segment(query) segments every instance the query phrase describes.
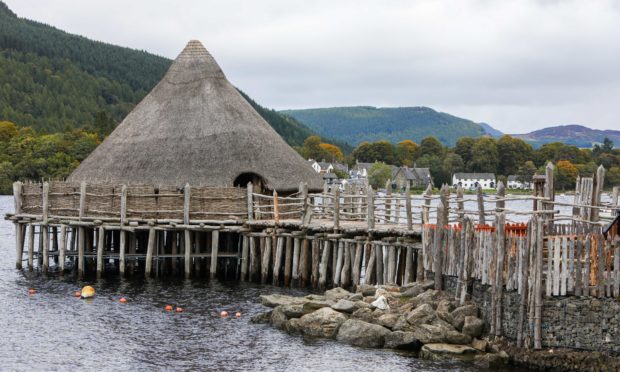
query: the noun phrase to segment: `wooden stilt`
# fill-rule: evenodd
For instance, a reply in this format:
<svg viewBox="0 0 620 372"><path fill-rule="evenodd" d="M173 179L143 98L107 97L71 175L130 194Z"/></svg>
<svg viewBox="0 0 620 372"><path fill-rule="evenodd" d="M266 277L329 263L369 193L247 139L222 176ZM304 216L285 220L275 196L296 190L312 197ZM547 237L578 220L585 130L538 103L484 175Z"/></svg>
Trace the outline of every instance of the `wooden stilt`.
<svg viewBox="0 0 620 372"><path fill-rule="evenodd" d="M35 232L34 230L35 228L33 224L28 224L28 259L27 263L29 272L33 270L33 266L34 248Z"/></svg>
<svg viewBox="0 0 620 372"><path fill-rule="evenodd" d="M22 224L16 222L15 224L16 244L16 269L20 270L21 268L22 270L23 251L24 247L23 231L24 227Z"/></svg>
<svg viewBox="0 0 620 372"><path fill-rule="evenodd" d="M248 239L252 239L247 236L240 235L240 239L242 239L241 265L241 269L240 280L243 281L248 281L248 271L250 262L249 253L249 243Z"/></svg>
<svg viewBox="0 0 620 372"><path fill-rule="evenodd" d="M293 241L293 248L292 271L292 284L296 287L299 283L299 268L300 264L301 244L301 238L295 237Z"/></svg>
<svg viewBox="0 0 620 372"><path fill-rule="evenodd" d="M403 280L405 285L410 283L413 282L415 272L413 264L414 257L413 252L413 247L409 246L406 246L405 269L404 278Z"/></svg>
<svg viewBox="0 0 620 372"><path fill-rule="evenodd" d="M85 228L83 227L79 227L78 230L78 275L81 279L84 275L85 269L84 252L85 254L85 238L86 240L85 233Z"/></svg>
<svg viewBox="0 0 620 372"><path fill-rule="evenodd" d="M284 286L286 287L290 286L290 282L292 270L293 250L293 240L290 236L286 238L285 254L284 263Z"/></svg>
<svg viewBox="0 0 620 372"><path fill-rule="evenodd" d="M375 256L376 276L376 284L381 285L385 284L384 283L384 253L383 246L379 244L378 245L374 245Z"/></svg>
<svg viewBox="0 0 620 372"><path fill-rule="evenodd" d="M351 248L351 243L343 243L344 257L344 261L341 272L340 283L342 287L347 288L350 286L351 282L350 278L351 268L351 256L350 252Z"/></svg>
<svg viewBox="0 0 620 372"><path fill-rule="evenodd" d="M178 242L179 236L177 232L175 231L171 231L170 233L169 231L171 238L171 252L173 256L176 256L178 253ZM176 274L178 273L178 259L177 257L173 257L171 260L172 268L173 273Z"/></svg>
<svg viewBox="0 0 620 372"><path fill-rule="evenodd" d="M104 265L103 258L105 239L105 229L101 226L98 231L97 253L96 268L96 273L98 280L102 277L104 270ZM64 253L64 249L61 244L61 249ZM62 230L61 231L61 236L63 235ZM61 229L65 226L63 225Z"/></svg>
<svg viewBox="0 0 620 372"><path fill-rule="evenodd" d="M256 238L249 235L249 239L250 259L250 281L257 281L260 276L260 266L261 260L260 251L259 247L256 247Z"/></svg>
<svg viewBox="0 0 620 372"><path fill-rule="evenodd" d="M341 282L341 273L343 264L344 254L344 242L340 241L334 241L334 249L336 249L336 265L334 265L333 276L333 280L334 286L340 286Z"/></svg>
<svg viewBox="0 0 620 372"><path fill-rule="evenodd" d="M311 247L311 241L305 237L302 242L300 260L299 266L300 284L299 282L300 287L306 287L310 282L309 277L310 279L310 264L312 260L311 256L312 252Z"/></svg>
<svg viewBox="0 0 620 372"><path fill-rule="evenodd" d="M66 225L62 224L60 231L59 242L59 257L58 259L59 271L62 276L64 274L65 264L65 260L67 236L67 229Z"/></svg>
<svg viewBox="0 0 620 372"><path fill-rule="evenodd" d="M123 276L125 275L126 269L126 236L127 232L122 230L119 233L120 237L119 244L119 273ZM80 230L80 235L81 235L81 231Z"/></svg>
<svg viewBox="0 0 620 372"><path fill-rule="evenodd" d="M325 289L327 281L327 268L329 264L330 256L330 244L331 244L330 240L326 239L323 243L323 250L319 267L319 274L318 285L319 289Z"/></svg>
<svg viewBox="0 0 620 372"><path fill-rule="evenodd" d="M269 272L269 266L272 254L272 240L271 236L266 236L268 237L262 238L265 248L263 254L262 260L261 275L261 283L266 284L268 280Z"/></svg>
<svg viewBox="0 0 620 372"><path fill-rule="evenodd" d="M387 246L388 254L388 258L387 256L388 261L387 270L387 284L395 284L396 282L395 278L396 274L396 247L392 245Z"/></svg>
<svg viewBox="0 0 620 372"><path fill-rule="evenodd" d="M376 271L375 264L377 260L376 253L375 251L377 248L375 244L370 243L366 244L371 247L368 254L369 258L364 275L364 284L374 284L375 282Z"/></svg>
<svg viewBox="0 0 620 372"><path fill-rule="evenodd" d="M155 229L152 226L149 230L147 248L146 256L145 271L145 277L147 278L151 276L152 269L153 253L155 245L156 235Z"/></svg>
<svg viewBox="0 0 620 372"><path fill-rule="evenodd" d="M192 238L190 230L184 230L183 248L184 250L184 268L185 278L187 279L191 278L192 257L191 256Z"/></svg>
<svg viewBox="0 0 620 372"><path fill-rule="evenodd" d="M194 234L194 245L193 243L194 256L192 260L194 268L194 277L200 277L201 273L201 263L202 259L199 256L203 249L205 239L204 233L200 231L195 231Z"/></svg>
<svg viewBox="0 0 620 372"><path fill-rule="evenodd" d="M284 249L284 238L279 235L276 239L276 247L275 252L273 272L272 279L272 285L278 285L280 281L280 274L282 267L282 257Z"/></svg>
<svg viewBox="0 0 620 372"><path fill-rule="evenodd" d="M219 230L212 230L211 251L211 257L210 274L210 278L212 279L216 278L217 272L218 257L219 243Z"/></svg>
<svg viewBox="0 0 620 372"><path fill-rule="evenodd" d="M351 271L352 279L352 283L355 287L360 284L360 277L361 273L360 270L362 261L363 249L363 243L358 240L355 244L355 254L353 262Z"/></svg>

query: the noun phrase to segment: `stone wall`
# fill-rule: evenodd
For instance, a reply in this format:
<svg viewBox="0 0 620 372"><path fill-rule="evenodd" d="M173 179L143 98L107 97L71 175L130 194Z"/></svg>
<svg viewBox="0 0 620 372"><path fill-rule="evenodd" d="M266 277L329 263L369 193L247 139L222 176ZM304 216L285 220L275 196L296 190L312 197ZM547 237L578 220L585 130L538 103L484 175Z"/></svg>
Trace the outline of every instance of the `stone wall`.
<svg viewBox="0 0 620 372"><path fill-rule="evenodd" d="M548 298L544 296L541 327L542 331L542 345L549 348L560 347L582 349L596 351L604 351L616 355L620 355L620 301L610 298L602 298L569 296ZM520 297L516 291L504 292L502 302L503 313L502 320L502 328L504 336L512 340L516 340L517 332ZM472 299L481 309L481 315L486 324L485 331L489 331L489 319L491 307L491 286L481 284L476 280L473 284ZM454 293L458 280L454 277L444 276L444 289L449 292Z"/></svg>

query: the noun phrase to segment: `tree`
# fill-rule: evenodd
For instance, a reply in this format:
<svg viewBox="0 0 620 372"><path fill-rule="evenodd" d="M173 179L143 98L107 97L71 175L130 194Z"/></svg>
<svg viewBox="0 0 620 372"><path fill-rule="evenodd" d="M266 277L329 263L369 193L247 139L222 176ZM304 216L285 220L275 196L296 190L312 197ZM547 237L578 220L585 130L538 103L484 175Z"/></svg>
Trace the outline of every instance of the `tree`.
<svg viewBox="0 0 620 372"><path fill-rule="evenodd" d="M536 171L536 167L534 163L530 160L524 162L519 168L517 172L517 177L518 181L524 184L533 182L533 176L535 175Z"/></svg>
<svg viewBox="0 0 620 372"><path fill-rule="evenodd" d="M438 185L445 183L449 183L450 181L451 174L449 174L444 171L442 159L439 156L427 154L417 159L417 163L418 167L429 168L431 174L433 178L435 184Z"/></svg>
<svg viewBox="0 0 620 372"><path fill-rule="evenodd" d="M450 184L452 175L457 172L462 172L465 168L463 160L458 154L452 152L447 154L443 160L442 167L442 172L446 175L448 179L446 183Z"/></svg>
<svg viewBox="0 0 620 372"><path fill-rule="evenodd" d="M326 158L327 161L332 162L344 162L344 156L341 150L338 146L331 144L326 143L322 143L318 146L330 155Z"/></svg>
<svg viewBox="0 0 620 372"><path fill-rule="evenodd" d="M485 172L496 173L499 161L497 146L495 140L490 137L482 137L477 140L472 149L472 158L470 166L471 170L478 172Z"/></svg>
<svg viewBox="0 0 620 372"><path fill-rule="evenodd" d="M498 173L506 176L514 174L518 171L519 165L532 158L533 147L520 139L512 137L508 135L503 135L497 142L497 148L499 159Z"/></svg>
<svg viewBox="0 0 620 372"><path fill-rule="evenodd" d="M370 185L375 189L383 188L388 180L392 178L392 167L383 163L377 162L371 166L368 172L368 180Z"/></svg>
<svg viewBox="0 0 620 372"><path fill-rule="evenodd" d="M472 158L472 153L473 147L477 141L473 138L469 137L461 137L456 143L454 150L454 152L460 156L463 160L466 168L469 168Z"/></svg>
<svg viewBox="0 0 620 372"><path fill-rule="evenodd" d="M556 163L554 178L555 177L554 183L557 188L564 190L573 188L575 184L578 171L576 167L570 161L566 160L561 160Z"/></svg>
<svg viewBox="0 0 620 372"><path fill-rule="evenodd" d="M395 153L397 162L401 165L412 167L414 164L414 156L419 146L414 142L410 140L405 140L400 142L396 146Z"/></svg>
<svg viewBox="0 0 620 372"><path fill-rule="evenodd" d="M304 158L309 159L313 159L319 161L323 160L323 159L327 160L331 155L330 153L321 147L321 138L318 136L310 136L305 139L301 150L301 154Z"/></svg>
<svg viewBox="0 0 620 372"><path fill-rule="evenodd" d="M0 121L0 142L7 142L17 135L18 134L18 130L17 126L13 123L8 121Z"/></svg>
<svg viewBox="0 0 620 372"><path fill-rule="evenodd" d="M437 138L432 136L428 136L423 139L420 144L418 151L416 155L418 158L427 155L434 155L440 157L442 157L444 150L443 146Z"/></svg>
<svg viewBox="0 0 620 372"><path fill-rule="evenodd" d="M380 141L372 143L363 142L354 149L352 153L353 158L361 162L384 162L388 164L394 164L395 162L394 146L389 141Z"/></svg>
<svg viewBox="0 0 620 372"><path fill-rule="evenodd" d="M606 173L605 178L605 182L608 187L619 186L620 184L620 167L616 166L610 168L609 169Z"/></svg>

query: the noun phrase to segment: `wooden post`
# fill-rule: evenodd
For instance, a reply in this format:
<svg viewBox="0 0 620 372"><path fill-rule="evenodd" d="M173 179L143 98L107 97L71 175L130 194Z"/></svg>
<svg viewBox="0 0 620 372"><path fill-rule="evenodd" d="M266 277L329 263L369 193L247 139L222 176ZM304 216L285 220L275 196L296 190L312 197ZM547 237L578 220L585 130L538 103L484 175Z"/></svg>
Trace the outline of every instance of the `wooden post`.
<svg viewBox="0 0 620 372"><path fill-rule="evenodd" d="M85 265L84 257L85 239L86 232L84 227L80 226L78 229L78 275L81 279L84 275Z"/></svg>
<svg viewBox="0 0 620 372"><path fill-rule="evenodd" d="M309 275L309 271L312 251L311 253L311 241L305 237L302 241L300 258L299 265L299 274L300 278L299 287L305 287L308 285L310 276Z"/></svg>
<svg viewBox="0 0 620 372"><path fill-rule="evenodd" d="M302 223L302 227L307 227L310 223L312 216L313 211L312 206L311 200L308 196L308 187L307 183L303 183L302 187L302 191L301 195L303 200L303 208Z"/></svg>
<svg viewBox="0 0 620 372"><path fill-rule="evenodd" d="M319 267L319 272L318 287L321 289L325 289L327 280L327 269L330 257L330 245L331 243L329 239L325 239L324 244L323 250Z"/></svg>
<svg viewBox="0 0 620 372"><path fill-rule="evenodd" d="M96 269L96 275L99 280L102 276L104 269L103 255L105 242L105 230L103 226L100 226L98 232L97 250ZM64 254L64 249L63 245L64 239L63 237L64 233L63 229L65 228L64 225L61 228L61 250Z"/></svg>
<svg viewBox="0 0 620 372"><path fill-rule="evenodd" d="M619 190L619 186L614 186L613 189L612 194L612 198L611 203L612 207L617 207L619 206L618 201Z"/></svg>
<svg viewBox="0 0 620 372"><path fill-rule="evenodd" d="M369 230L371 230L375 228L374 207L374 198L372 186L369 185L367 189L367 225Z"/></svg>
<svg viewBox="0 0 620 372"><path fill-rule="evenodd" d="M274 263L272 277L272 285L276 286L279 285L280 279L280 275L282 263L282 257L284 249L285 242L285 238L281 236L276 236L276 246L274 259Z"/></svg>
<svg viewBox="0 0 620 372"><path fill-rule="evenodd" d="M149 230L147 248L146 256L145 271L145 277L147 278L151 276L152 267L153 253L154 248L155 244L155 238L156 236L154 227L150 227Z"/></svg>
<svg viewBox="0 0 620 372"><path fill-rule="evenodd" d="M424 196L425 197L423 209L422 214L422 221L423 225L431 223L430 222L430 209L432 193L432 187L431 183L429 183L425 191Z"/></svg>
<svg viewBox="0 0 620 372"><path fill-rule="evenodd" d="M212 279L216 278L217 270L218 253L219 247L219 230L212 230L211 249L211 253L210 274L210 278Z"/></svg>
<svg viewBox="0 0 620 372"><path fill-rule="evenodd" d="M464 191L462 186L458 185L456 192L457 200L458 218L461 224L463 224L463 220L465 216L464 211Z"/></svg>
<svg viewBox="0 0 620 372"><path fill-rule="evenodd" d="M592 195L592 201L591 205L597 207L595 206L600 206L601 202L601 195L603 190L605 174L605 169L601 164L597 169L594 188ZM595 208L591 208L591 222L597 222L600 220L599 215L599 209Z"/></svg>
<svg viewBox="0 0 620 372"><path fill-rule="evenodd" d="M64 276L65 262L65 256L67 241L66 243L67 233L67 229L66 225L62 224L61 227L59 239L59 256L58 260L59 268L59 273Z"/></svg>
<svg viewBox="0 0 620 372"><path fill-rule="evenodd" d="M498 337L502 334L501 318L502 312L502 298L503 276L504 257L505 247L505 213L502 211L497 214L496 233L496 244L497 260L495 266L495 279L494 292L495 298L494 300L496 313L495 316L495 336ZM498 192L503 192L503 185L500 180L498 187ZM500 186L502 190L499 190Z"/></svg>
<svg viewBox="0 0 620 372"><path fill-rule="evenodd" d="M478 221L479 225L485 225L486 223L485 216L484 203L482 187L479 183L476 189L477 193L478 216Z"/></svg>
<svg viewBox="0 0 620 372"><path fill-rule="evenodd" d="M43 242L42 247L43 264L42 267L44 273L48 272L49 266L49 243L48 222L49 200L49 182L44 182L42 186L42 224L40 230L40 238Z"/></svg>
<svg viewBox="0 0 620 372"><path fill-rule="evenodd" d="M360 274L361 276L360 270L362 262L363 248L363 243L358 240L355 245L355 254L352 269L352 279L353 285L357 286L360 282Z"/></svg>
<svg viewBox="0 0 620 372"><path fill-rule="evenodd" d="M248 239L252 239L249 236L240 234L240 239L242 239L241 265L241 270L240 281L244 281L248 280L248 270L250 262L249 255L249 243Z"/></svg>
<svg viewBox="0 0 620 372"><path fill-rule="evenodd" d="M333 215L334 221L333 219L334 227L334 231L336 231L340 229L340 192L339 187L336 186L334 192L334 217Z"/></svg>
<svg viewBox="0 0 620 372"><path fill-rule="evenodd" d="M535 252L536 243L535 240L537 236L537 218L535 214L533 218L528 224L526 245L524 245L519 253L521 262L520 272L518 276L519 278L520 298L517 333L517 347L522 347L524 340L523 334L525 322L527 301L529 296L528 275L530 270L529 263L530 260L529 255L530 251Z"/></svg>
<svg viewBox="0 0 620 372"><path fill-rule="evenodd" d="M22 264L24 244L24 236L23 232L24 226L16 221L15 224L16 248L16 269L22 269ZM22 183L18 181L18 182L13 183L13 189L15 212L15 216L19 216L22 212Z"/></svg>
<svg viewBox="0 0 620 372"><path fill-rule="evenodd" d="M434 257L433 261L434 281L434 285L436 290L442 290L442 266L443 268L442 258L443 238L444 226L442 226L442 221L444 212L444 208L442 204L439 204L437 208L437 225L435 230L434 243Z"/></svg>
<svg viewBox="0 0 620 372"><path fill-rule="evenodd" d="M391 244L387 246L388 253L387 272L387 284L396 284L395 275L396 277L396 247L392 244Z"/></svg>
<svg viewBox="0 0 620 372"><path fill-rule="evenodd" d="M344 243L341 239L340 241L334 241L334 248L337 252L333 252L337 255L336 265L334 265L333 274L333 280L334 286L340 286L341 282L341 273L343 265L344 255Z"/></svg>
<svg viewBox="0 0 620 372"><path fill-rule="evenodd" d="M121 228L126 224L127 206L127 186L122 184L121 191L121 196L120 209L121 207L120 216L120 221L121 229L119 233L119 271L122 277L124 276L126 267L126 259L125 255L126 251L126 232Z"/></svg>
<svg viewBox="0 0 620 372"><path fill-rule="evenodd" d="M440 196L440 200L443 207L443 212L441 215L441 223L442 227L444 227L448 226L449 222L449 200L450 190L447 184L444 184L441 189Z"/></svg>
<svg viewBox="0 0 620 372"><path fill-rule="evenodd" d="M295 236L293 239L293 248L292 271L292 281L293 285L298 285L299 281L299 273L300 251L300 246L301 242L299 237Z"/></svg>
<svg viewBox="0 0 620 372"><path fill-rule="evenodd" d="M312 264L311 269L311 280L313 288L318 288L319 284L320 269L320 265L319 263L321 255L320 253L321 245L320 241L317 235L315 235L312 241L311 252L311 260Z"/></svg>
<svg viewBox="0 0 620 372"><path fill-rule="evenodd" d="M474 223L467 217L465 217L463 223L464 238L461 243L464 250L464 256L462 268L463 270L463 281L459 301L461 307L468 298L467 291L472 269L472 264L474 257L474 248L475 242Z"/></svg>
<svg viewBox="0 0 620 372"><path fill-rule="evenodd" d="M388 179L385 186L386 192L384 203L385 223L389 225L391 218L391 203L392 201L391 196L392 192L391 185L391 181L392 180Z"/></svg>
<svg viewBox="0 0 620 372"><path fill-rule="evenodd" d="M542 349L541 336L542 304L542 281L543 259L543 247L544 243L543 239L544 235L542 218L537 221L537 227L536 231L537 235L535 239L536 241L536 276L534 288L534 303L535 307L534 314L534 349Z"/></svg>
<svg viewBox="0 0 620 372"><path fill-rule="evenodd" d="M343 246L344 254L344 262L342 268L340 280L341 287L348 288L350 284L351 263L351 259L350 248L351 244L349 243L342 242Z"/></svg>
<svg viewBox="0 0 620 372"><path fill-rule="evenodd" d="M284 286L288 287L290 285L290 281L292 272L293 250L293 238L289 236L286 239L285 251L284 274Z"/></svg>
<svg viewBox="0 0 620 372"><path fill-rule="evenodd" d="M261 269L261 283L266 284L268 279L269 269L269 265L272 253L271 254L272 248L272 239L269 235L263 239L265 248L263 253Z"/></svg>
<svg viewBox="0 0 620 372"><path fill-rule="evenodd" d="M33 266L34 246L34 242L35 236L34 225L30 223L29 225L28 223L28 259L27 263L29 272L33 270Z"/></svg>
<svg viewBox="0 0 620 372"><path fill-rule="evenodd" d="M191 266L192 261L191 254L192 242L191 231L186 229L184 232L184 266L185 278L188 279L191 277ZM189 225L190 221L190 213L191 191L191 187L187 182L184 187L184 200L183 217L184 225ZM211 257L212 262L214 257Z"/></svg>
<svg viewBox="0 0 620 372"><path fill-rule="evenodd" d="M252 221L254 220L253 201L253 185L250 181L247 185L247 205L248 217L248 221Z"/></svg>
<svg viewBox="0 0 620 372"><path fill-rule="evenodd" d="M273 215L275 224L278 224L279 222L279 209L278 194L276 190L274 190L273 193Z"/></svg>
<svg viewBox="0 0 620 372"><path fill-rule="evenodd" d="M552 162L548 162L545 169L545 175L544 196L548 202L552 202L555 200L554 179L554 166ZM553 231L553 221L554 217L551 213L544 214L544 218L547 222L547 227L548 231ZM546 203L546 201L543 205L543 210L553 210L554 206L552 203Z"/></svg>
<svg viewBox="0 0 620 372"><path fill-rule="evenodd" d="M411 231L413 228L412 208L411 203L410 185L409 180L406 185L405 194L405 206L406 216L407 230Z"/></svg>

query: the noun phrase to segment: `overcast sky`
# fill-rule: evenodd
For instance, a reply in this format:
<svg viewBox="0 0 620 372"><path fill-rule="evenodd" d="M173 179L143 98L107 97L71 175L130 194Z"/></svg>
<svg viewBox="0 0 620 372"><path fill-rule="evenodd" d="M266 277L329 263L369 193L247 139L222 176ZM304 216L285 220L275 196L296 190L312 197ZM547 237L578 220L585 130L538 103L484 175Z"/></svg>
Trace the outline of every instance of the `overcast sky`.
<svg viewBox="0 0 620 372"><path fill-rule="evenodd" d="M552 125L577 123L600 129L620 129L620 1L605 0L563 1L558 0L522 1L473 0L469 1L333 1L283 1L117 0L95 1L71 0L4 0L18 16L50 24L58 28L94 39L139 49L174 59L189 39L199 39L219 62L230 81L264 106L279 109L359 105L388 106L426 106L479 122L486 122L507 133L521 133Z"/></svg>

